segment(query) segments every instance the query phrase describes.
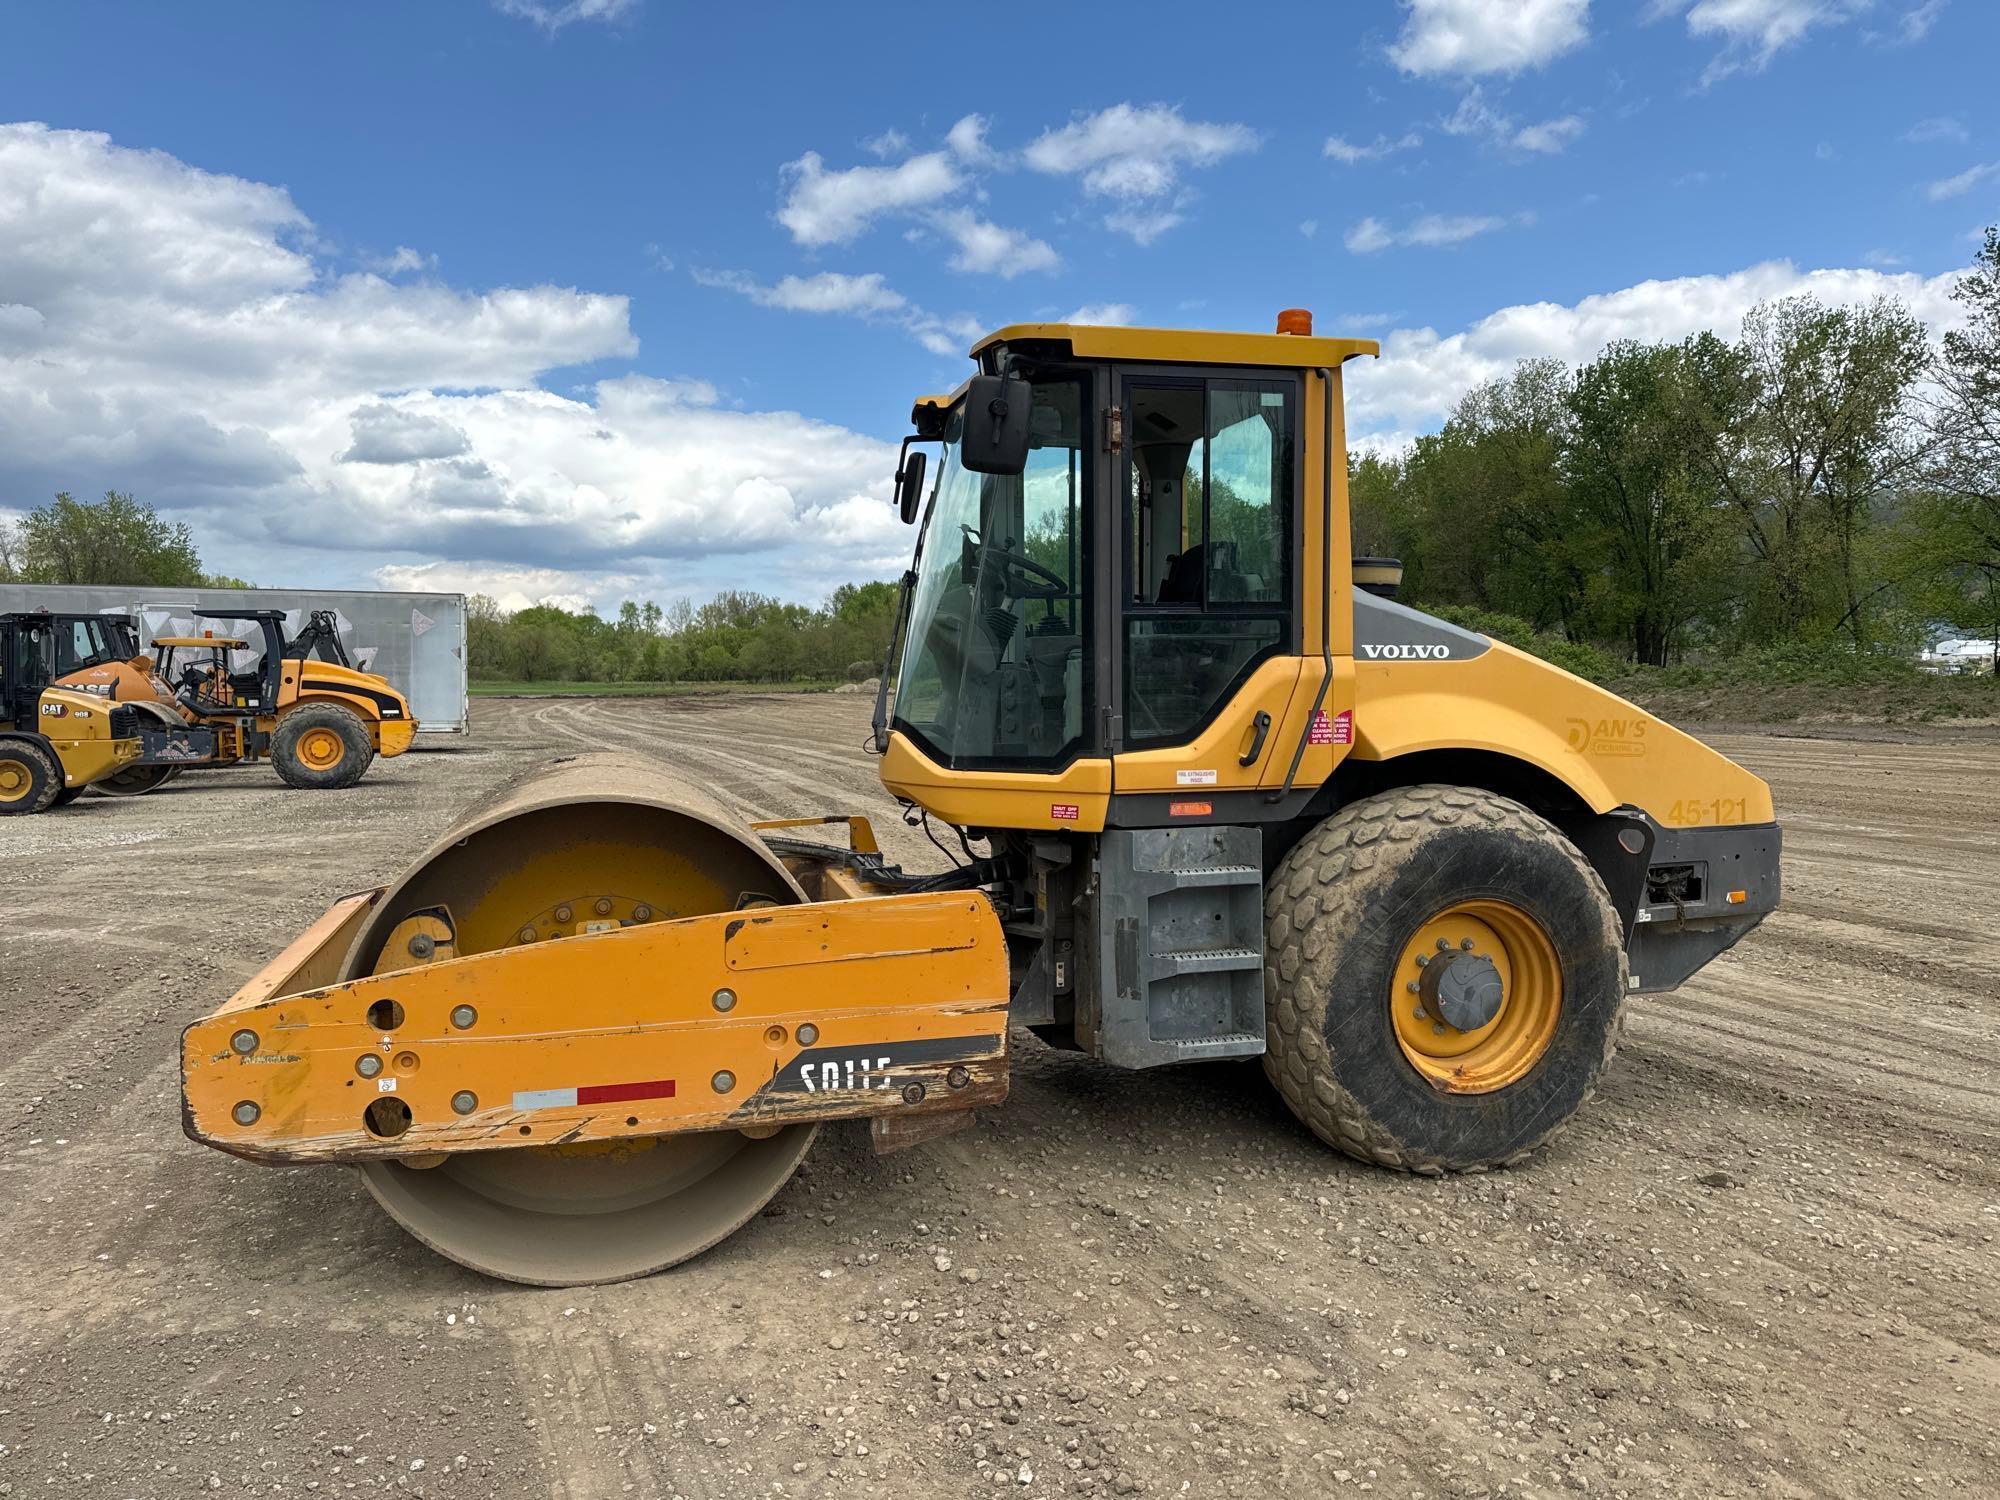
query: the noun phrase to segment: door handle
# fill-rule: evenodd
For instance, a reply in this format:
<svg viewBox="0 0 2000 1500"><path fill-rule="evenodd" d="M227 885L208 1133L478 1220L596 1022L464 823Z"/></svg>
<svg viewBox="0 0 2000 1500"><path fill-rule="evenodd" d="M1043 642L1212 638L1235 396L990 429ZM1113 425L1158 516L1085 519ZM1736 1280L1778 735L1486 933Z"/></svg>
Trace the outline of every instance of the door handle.
<svg viewBox="0 0 2000 1500"><path fill-rule="evenodd" d="M1268 712L1259 710L1253 720L1253 736L1249 748L1239 759L1239 765L1245 767L1253 765L1260 757L1267 735L1272 723L1272 717Z"/></svg>

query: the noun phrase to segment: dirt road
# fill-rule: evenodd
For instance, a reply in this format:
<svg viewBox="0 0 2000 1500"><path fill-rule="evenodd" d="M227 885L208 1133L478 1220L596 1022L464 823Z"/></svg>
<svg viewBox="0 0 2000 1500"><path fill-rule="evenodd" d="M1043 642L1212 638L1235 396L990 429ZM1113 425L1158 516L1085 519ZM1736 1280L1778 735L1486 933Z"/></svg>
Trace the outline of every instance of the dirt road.
<svg viewBox="0 0 2000 1500"><path fill-rule="evenodd" d="M1397 1178L1328 1153L1288 1119L1254 1066L1121 1074L1017 1036L1013 1098L977 1130L879 1160L856 1127L831 1128L764 1218L680 1270L607 1289L542 1292L488 1282L428 1253L381 1216L349 1171L260 1169L193 1146L179 1133L173 1058L178 1029L233 989L337 894L390 877L473 796L541 756L604 743L662 750L752 814L868 810L910 864L938 858L883 802L864 753L865 699L480 703L472 749L383 762L351 793L292 794L261 769L187 777L155 797L0 823L0 1272L0 1495L70 1497L399 1493L461 1497L1125 1495L1927 1494L2000 1489L2000 974L2000 741L1718 737L1723 748L1772 780L1787 829L1786 909L1678 995L1637 1001L1624 1049L1588 1112L1526 1169L1447 1182Z"/></svg>

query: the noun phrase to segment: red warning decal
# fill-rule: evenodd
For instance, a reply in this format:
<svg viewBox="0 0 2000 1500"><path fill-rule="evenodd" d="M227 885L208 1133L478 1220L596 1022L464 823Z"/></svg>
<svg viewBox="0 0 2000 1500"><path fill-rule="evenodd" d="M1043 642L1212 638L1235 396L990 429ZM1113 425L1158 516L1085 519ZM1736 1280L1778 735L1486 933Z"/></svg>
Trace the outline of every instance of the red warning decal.
<svg viewBox="0 0 2000 1500"><path fill-rule="evenodd" d="M1177 801L1169 803L1170 816L1179 817L1199 816L1204 817L1213 815L1213 804L1205 801Z"/></svg>
<svg viewBox="0 0 2000 1500"><path fill-rule="evenodd" d="M1051 806L1050 816L1053 820L1068 821L1077 821L1080 817L1080 808L1078 804L1066 803L1056 803Z"/></svg>
<svg viewBox="0 0 2000 1500"><path fill-rule="evenodd" d="M1344 710L1330 717L1324 709L1316 711L1309 736L1309 743L1315 745L1352 744L1352 710Z"/></svg>

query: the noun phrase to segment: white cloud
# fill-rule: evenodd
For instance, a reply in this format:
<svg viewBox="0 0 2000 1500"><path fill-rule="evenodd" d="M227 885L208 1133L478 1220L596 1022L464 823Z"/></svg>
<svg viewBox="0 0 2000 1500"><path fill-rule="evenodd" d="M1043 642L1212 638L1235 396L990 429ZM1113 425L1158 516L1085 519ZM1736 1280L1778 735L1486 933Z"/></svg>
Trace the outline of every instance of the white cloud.
<svg viewBox="0 0 2000 1500"><path fill-rule="evenodd" d="M1387 53L1401 70L1416 75L1449 75L1510 74L1541 66L1587 42L1589 0L1404 0L1407 14L1402 32Z"/></svg>
<svg viewBox="0 0 2000 1500"><path fill-rule="evenodd" d="M1938 202L1963 195L1982 182L2000 172L2000 162L1992 162L1973 166L1951 177L1931 182L1926 189L1926 196L1929 201Z"/></svg>
<svg viewBox="0 0 2000 1500"><path fill-rule="evenodd" d="M1398 245L1428 248L1446 247L1506 227L1510 220L1496 216L1442 215L1428 213L1399 230L1371 216L1354 225L1345 238L1346 247L1356 254L1370 254ZM1519 222L1530 222L1529 217L1524 215Z"/></svg>
<svg viewBox="0 0 2000 1500"><path fill-rule="evenodd" d="M1157 200L1175 192L1183 168L1212 166L1228 157L1257 149L1258 134L1246 125L1187 121L1174 106L1121 103L1044 133L1026 148L1023 159L1035 170L1054 175L1080 175L1086 193L1136 202Z"/></svg>
<svg viewBox="0 0 2000 1500"><path fill-rule="evenodd" d="M552 35L571 24L587 21L613 23L637 14L644 0L493 0L495 7L503 14L529 21Z"/></svg>
<svg viewBox="0 0 2000 1500"><path fill-rule="evenodd" d="M862 166L829 172L818 153L809 151L781 168L786 198L775 216L799 244L813 247L848 243L859 237L875 219L886 213L923 208L957 192L965 185L963 175L944 152L934 152L912 157L892 167Z"/></svg>
<svg viewBox="0 0 2000 1500"><path fill-rule="evenodd" d="M1544 154L1558 154L1585 132L1586 124L1581 116L1572 114L1522 128L1512 137L1511 144L1519 149Z"/></svg>
<svg viewBox="0 0 2000 1500"><path fill-rule="evenodd" d="M1461 394L1476 384L1507 374L1521 358L1553 357L1576 365L1592 358L1615 339L1677 340L1707 328L1728 339L1739 336L1743 315L1760 301L1807 292L1830 304L1858 304L1886 294L1900 298L1935 330L1954 322L1958 314L1948 297L1955 275L1928 278L1863 269L1833 269L1805 272L1779 260L1730 274L1649 281L1567 305L1546 302L1509 306L1445 337L1430 328L1399 329L1384 338L1382 359L1349 366L1348 398L1351 428L1384 443L1440 423Z"/></svg>
<svg viewBox="0 0 2000 1500"><path fill-rule="evenodd" d="M988 145L986 137L990 122L984 115L970 114L963 117L954 124L946 136L946 147L954 155L971 165L999 165L1002 161L1001 156Z"/></svg>
<svg viewBox="0 0 2000 1500"><path fill-rule="evenodd" d="M1865 253L1862 258L1867 265L1880 268L1894 268L1905 263L1904 256L1885 249L1875 248Z"/></svg>
<svg viewBox="0 0 2000 1500"><path fill-rule="evenodd" d="M1316 238L1320 226L1316 219L1308 219L1300 222L1297 227L1301 235L1309 240Z"/></svg>
<svg viewBox="0 0 2000 1500"><path fill-rule="evenodd" d="M480 291L337 272L307 248L320 242L313 225L281 188L193 168L167 154L121 148L104 135L31 125L0 125L0 493L21 504L56 491L130 490L194 527L209 566L262 580L354 586L381 569L433 563L643 579L657 595L758 583L811 599L845 578L880 575L893 548L864 522L877 509L888 527L893 446L796 413L729 410L708 383L625 374L560 394L539 384L551 370L635 355L626 298L547 286ZM905 310L911 334L930 343L959 337L965 325ZM860 287L818 289L829 300L882 301L887 289L854 277ZM775 297L810 300L809 277ZM300 515L312 518L310 548L297 543Z"/></svg>
<svg viewBox="0 0 2000 1500"><path fill-rule="evenodd" d="M1779 51L1802 40L1812 29L1847 23L1868 10L1875 0L1692 0L1655 0L1646 18L1652 20L1685 12L1686 26L1693 37L1718 39L1723 47L1704 70L1703 81L1708 84L1737 71L1762 71Z"/></svg>
<svg viewBox="0 0 2000 1500"><path fill-rule="evenodd" d="M1891 40L1897 45L1913 45L1926 39L1949 0L1923 0L1910 7L1897 20L1897 32Z"/></svg>
<svg viewBox="0 0 2000 1500"><path fill-rule="evenodd" d="M637 574L439 562L418 564L389 564L373 570L371 577L377 586L387 590L487 595L508 612L545 604L577 612L598 605L598 601L644 593L643 579Z"/></svg>
<svg viewBox="0 0 2000 1500"><path fill-rule="evenodd" d="M1902 135L1904 142L1915 144L1947 143L1962 144L1969 140L1969 133L1963 121L1954 117L1930 117L1916 122Z"/></svg>
<svg viewBox="0 0 2000 1500"><path fill-rule="evenodd" d="M1351 165L1381 159L1393 154L1419 148L1422 144L1423 136L1414 130L1393 139L1386 135L1378 134L1372 143L1357 145L1338 135L1328 137L1323 146L1323 156Z"/></svg>
<svg viewBox="0 0 2000 1500"><path fill-rule="evenodd" d="M946 356L962 355L984 330L977 320L965 316L941 317L918 306L888 285L880 273L853 275L828 271L805 277L789 275L768 286L742 271L697 269L691 273L697 284L735 292L760 305L786 311L852 316L871 323L901 328L930 352Z"/></svg>
<svg viewBox="0 0 2000 1500"><path fill-rule="evenodd" d="M1452 114L1439 122L1441 128L1449 135L1481 137L1507 150L1557 155L1583 134L1587 126L1583 116L1572 114L1518 128L1513 118L1489 103L1481 87L1474 84L1463 96Z"/></svg>
<svg viewBox="0 0 2000 1500"><path fill-rule="evenodd" d="M898 129L890 128L875 136L862 141L863 148L879 158L886 159L907 155L912 147L908 137Z"/></svg>
<svg viewBox="0 0 2000 1500"><path fill-rule="evenodd" d="M846 314L864 317L902 312L909 307L907 299L888 285L880 273L853 275L828 271L805 277L787 275L772 285L764 285L742 272L697 270L691 273L699 284L739 292L760 305L784 310L826 314Z"/></svg>
<svg viewBox="0 0 2000 1500"><path fill-rule="evenodd" d="M389 255L374 258L367 262L368 268L386 276L390 276L434 268L438 262L435 254L427 255L406 246L398 246Z"/></svg>
<svg viewBox="0 0 2000 1500"><path fill-rule="evenodd" d="M1129 236L1141 246L1150 245L1158 238L1184 221L1184 215L1176 208L1151 209L1134 207L1116 210L1106 215L1104 222L1106 227Z"/></svg>
<svg viewBox="0 0 2000 1500"><path fill-rule="evenodd" d="M1097 303L1082 305L1069 313L1062 321L1070 324L1104 326L1124 326L1133 323L1137 310L1129 303Z"/></svg>
<svg viewBox="0 0 2000 1500"><path fill-rule="evenodd" d="M1061 258L1051 246L1021 230L1001 226L983 219L969 210L961 209L938 214L932 222L956 244L958 250L949 263L954 270L997 275L1007 280L1031 271L1054 271L1061 266Z"/></svg>

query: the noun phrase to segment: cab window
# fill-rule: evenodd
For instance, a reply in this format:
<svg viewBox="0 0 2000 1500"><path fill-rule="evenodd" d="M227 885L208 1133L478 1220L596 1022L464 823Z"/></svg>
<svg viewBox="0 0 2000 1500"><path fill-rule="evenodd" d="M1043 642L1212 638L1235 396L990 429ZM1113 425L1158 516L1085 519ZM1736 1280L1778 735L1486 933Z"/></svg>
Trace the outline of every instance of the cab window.
<svg viewBox="0 0 2000 1500"><path fill-rule="evenodd" d="M1291 583L1296 457L1296 385L1290 379L1186 379L1128 383L1126 391L1124 650L1127 746L1184 742L1207 723L1261 660L1292 648Z"/></svg>

